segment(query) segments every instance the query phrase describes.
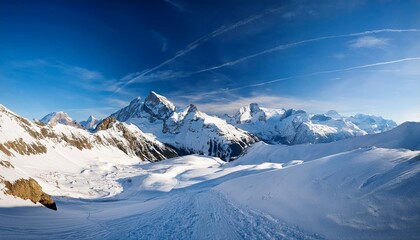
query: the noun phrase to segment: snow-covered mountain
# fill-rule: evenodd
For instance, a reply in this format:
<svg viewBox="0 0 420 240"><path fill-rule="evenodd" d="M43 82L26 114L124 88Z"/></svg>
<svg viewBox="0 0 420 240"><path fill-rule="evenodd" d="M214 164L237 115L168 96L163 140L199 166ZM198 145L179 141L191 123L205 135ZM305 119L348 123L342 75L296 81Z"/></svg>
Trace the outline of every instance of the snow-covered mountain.
<svg viewBox="0 0 420 240"><path fill-rule="evenodd" d="M61 111L59 112L54 112L50 113L45 116L40 120L39 121L45 124L53 126L60 124L77 127L81 127L80 124L73 120L67 113Z"/></svg>
<svg viewBox="0 0 420 240"><path fill-rule="evenodd" d="M89 116L87 120L85 121L81 121L80 124L84 129L89 130L94 130L98 124L99 123L102 121L97 119L93 116Z"/></svg>
<svg viewBox="0 0 420 240"><path fill-rule="evenodd" d="M133 99L128 106L113 114L111 116L122 122L132 123L136 125L145 132L154 134L159 140L177 148L181 152L202 154L210 156L217 156L224 160L236 159L247 147L257 140L252 135L229 124L225 121L217 117L208 115L198 110L197 107L191 104L182 109L178 109L167 98L157 94L154 92L150 92L143 102L140 98Z"/></svg>
<svg viewBox="0 0 420 240"><path fill-rule="evenodd" d="M48 158L52 156L58 161L63 158L73 158L77 156L85 158L99 157L101 156L105 157L111 152L118 156L137 158L141 160L155 161L173 157L177 155L173 149L158 141L154 137L144 133L135 126L115 121L107 121L107 126L99 129L96 133L91 133L79 128L62 124L57 124L59 121L53 116L47 125L32 122L14 113L0 104L0 156L11 157L35 156L35 158Z"/></svg>
<svg viewBox="0 0 420 240"><path fill-rule="evenodd" d="M259 137L260 139L269 143L279 143L291 145L295 144L331 142L351 137L386 131L391 129L396 126L395 122L378 117L359 114L353 117L343 117L335 111L330 111L325 114L310 114L302 110L261 108L258 104L253 103L248 106L242 107L233 117L225 116L226 121Z"/></svg>
<svg viewBox="0 0 420 240"><path fill-rule="evenodd" d="M346 118L346 120L351 122L358 126L359 128L363 130L369 134L373 134L382 132L387 131L391 129L396 127L397 125L394 121L390 120L384 119L381 117L369 115L361 114L355 114L357 115Z"/></svg>
<svg viewBox="0 0 420 240"><path fill-rule="evenodd" d="M121 149L135 149L127 143L141 140L155 142L154 136L142 133L136 126L118 122L114 117L104 119L93 134L67 125L39 126L0 107L0 207L0 237L8 239L34 238L129 239L308 239L417 239L419 235L420 200L420 123L405 123L387 132L350 138L330 143L288 145L271 145L261 142L252 145L235 161L227 163L216 157L189 155L156 162L143 162L134 154L125 154ZM7 194L10 183L21 177L34 179L55 200L58 211L54 212L33 203ZM186 131L177 123L194 124L189 118L209 120L190 105L172 115L173 121L166 120L166 132ZM147 147L150 152L159 145ZM86 142L93 144L90 149Z"/></svg>

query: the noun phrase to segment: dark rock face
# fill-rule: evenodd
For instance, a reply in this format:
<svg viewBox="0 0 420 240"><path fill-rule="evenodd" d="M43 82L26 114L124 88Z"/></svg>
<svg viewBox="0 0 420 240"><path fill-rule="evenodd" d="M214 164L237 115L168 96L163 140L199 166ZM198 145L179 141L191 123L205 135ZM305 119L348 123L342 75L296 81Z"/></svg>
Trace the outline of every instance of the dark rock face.
<svg viewBox="0 0 420 240"><path fill-rule="evenodd" d="M25 200L28 199L34 203L38 202L48 208L56 211L57 209L56 205L54 201L51 196L46 193L42 191L42 187L32 178L26 179L21 178L12 183L8 181L3 181L7 189L5 192L6 194L21 198Z"/></svg>
<svg viewBox="0 0 420 240"><path fill-rule="evenodd" d="M317 114L319 115L314 115L311 119L311 120L320 121L327 121L332 119L331 117L321 114Z"/></svg>
<svg viewBox="0 0 420 240"><path fill-rule="evenodd" d="M177 152L169 146L148 140L143 136L142 132L138 128L137 130L129 129L126 124L117 121L116 118L111 116L111 117L106 118L97 126L96 131L107 131L107 130L121 133L126 142L122 141L122 139L115 137L111 137L111 139L101 139L102 142L108 142L115 146L126 154L133 154L137 156L143 160L156 161L162 160L178 156ZM100 138L99 135L96 137Z"/></svg>
<svg viewBox="0 0 420 240"><path fill-rule="evenodd" d="M136 97L138 98L133 99L127 107L125 107L113 114L111 116L116 118L117 120L122 122L126 121L131 118L137 118L141 117L141 111L143 104L140 97Z"/></svg>
<svg viewBox="0 0 420 240"><path fill-rule="evenodd" d="M111 116L106 118L101 122L97 125L96 130L97 131L105 130L111 128L116 121L117 121L116 118Z"/></svg>

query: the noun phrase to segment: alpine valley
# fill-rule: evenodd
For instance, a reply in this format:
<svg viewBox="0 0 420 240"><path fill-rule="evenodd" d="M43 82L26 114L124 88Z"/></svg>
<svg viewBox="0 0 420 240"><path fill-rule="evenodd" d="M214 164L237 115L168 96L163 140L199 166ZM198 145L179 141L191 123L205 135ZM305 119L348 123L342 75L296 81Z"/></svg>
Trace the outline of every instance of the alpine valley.
<svg viewBox="0 0 420 240"><path fill-rule="evenodd" d="M90 116L86 121L76 122L65 112L53 112L38 120L28 120L0 104L0 239L273 239L417 239L420 232L420 122L406 122L398 125L393 121L370 115L343 116L333 110L314 114L302 110L265 108L254 103L242 107L233 115L214 116L204 113L195 105L177 106L165 97L151 91L144 99L139 97L132 100L129 105L101 120Z"/></svg>

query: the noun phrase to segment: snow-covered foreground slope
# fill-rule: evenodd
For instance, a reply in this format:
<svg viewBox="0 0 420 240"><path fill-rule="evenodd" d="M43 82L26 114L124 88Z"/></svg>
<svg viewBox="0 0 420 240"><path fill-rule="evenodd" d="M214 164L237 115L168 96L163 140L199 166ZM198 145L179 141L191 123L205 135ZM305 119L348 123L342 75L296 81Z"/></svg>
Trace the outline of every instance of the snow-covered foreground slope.
<svg viewBox="0 0 420 240"><path fill-rule="evenodd" d="M236 179L219 185L216 189L243 206L262 212L270 213L272 217L281 219L293 225L302 226L305 230L316 233L329 239L416 239L420 233L420 151L416 151L374 148L362 148L321 158L295 166Z"/></svg>
<svg viewBox="0 0 420 240"><path fill-rule="evenodd" d="M420 123L406 123L389 132L325 144L310 144L298 146L289 146L257 144L235 162L225 163L218 158L193 155L170 159L155 163L140 163L119 161L113 156L95 161L69 157L62 165L38 162L32 165L17 159L9 159L14 169L0 166L0 170L12 174L16 171L32 176L38 180L44 190L55 198L58 208L57 212L0 193L0 236L6 239L30 238L75 239L282 239L416 239L420 232L420 192L418 186L420 182ZM105 193L96 197L90 196L90 191Z"/></svg>

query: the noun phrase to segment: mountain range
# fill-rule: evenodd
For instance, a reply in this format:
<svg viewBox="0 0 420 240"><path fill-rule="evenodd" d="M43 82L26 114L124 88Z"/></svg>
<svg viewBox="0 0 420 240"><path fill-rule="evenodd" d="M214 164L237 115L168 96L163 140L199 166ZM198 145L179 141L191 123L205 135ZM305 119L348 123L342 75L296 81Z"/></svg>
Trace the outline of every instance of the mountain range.
<svg viewBox="0 0 420 240"><path fill-rule="evenodd" d="M201 111L194 105L190 104L182 108L177 107L165 97L151 91L144 101L139 97L132 100L129 105L110 115L118 121L137 126L141 131L152 134L160 141L174 148L180 155L193 153L219 157L225 161L234 160L249 146L258 141L262 141L272 144L285 144L289 145L309 143L325 143L362 135L378 133L387 131L397 126L394 121L375 116L360 114L349 117L343 116L332 110L322 114L311 114L302 110L261 108L256 102L242 108L233 116L224 115L221 117L211 116ZM85 121L77 123L66 114L62 112L49 114L40 120L44 123L52 125L59 124L81 127L90 131L95 131L96 126L102 122L91 116Z"/></svg>
<svg viewBox="0 0 420 240"><path fill-rule="evenodd" d="M4 239L19 239L35 235L40 238L125 239L185 239L239 239L246 238L257 239L263 236L271 239L416 239L419 233L420 192L418 187L420 172L420 123L407 122L397 126L393 121L368 115L343 116L334 111L321 114L311 114L301 110L264 108L254 103L239 109L235 115L219 117L207 115L191 104L180 109L161 95L152 92L143 100L136 98L126 107L99 121L90 116L88 121L78 123L62 112L50 114L38 121L31 121L0 105L0 232Z"/></svg>

